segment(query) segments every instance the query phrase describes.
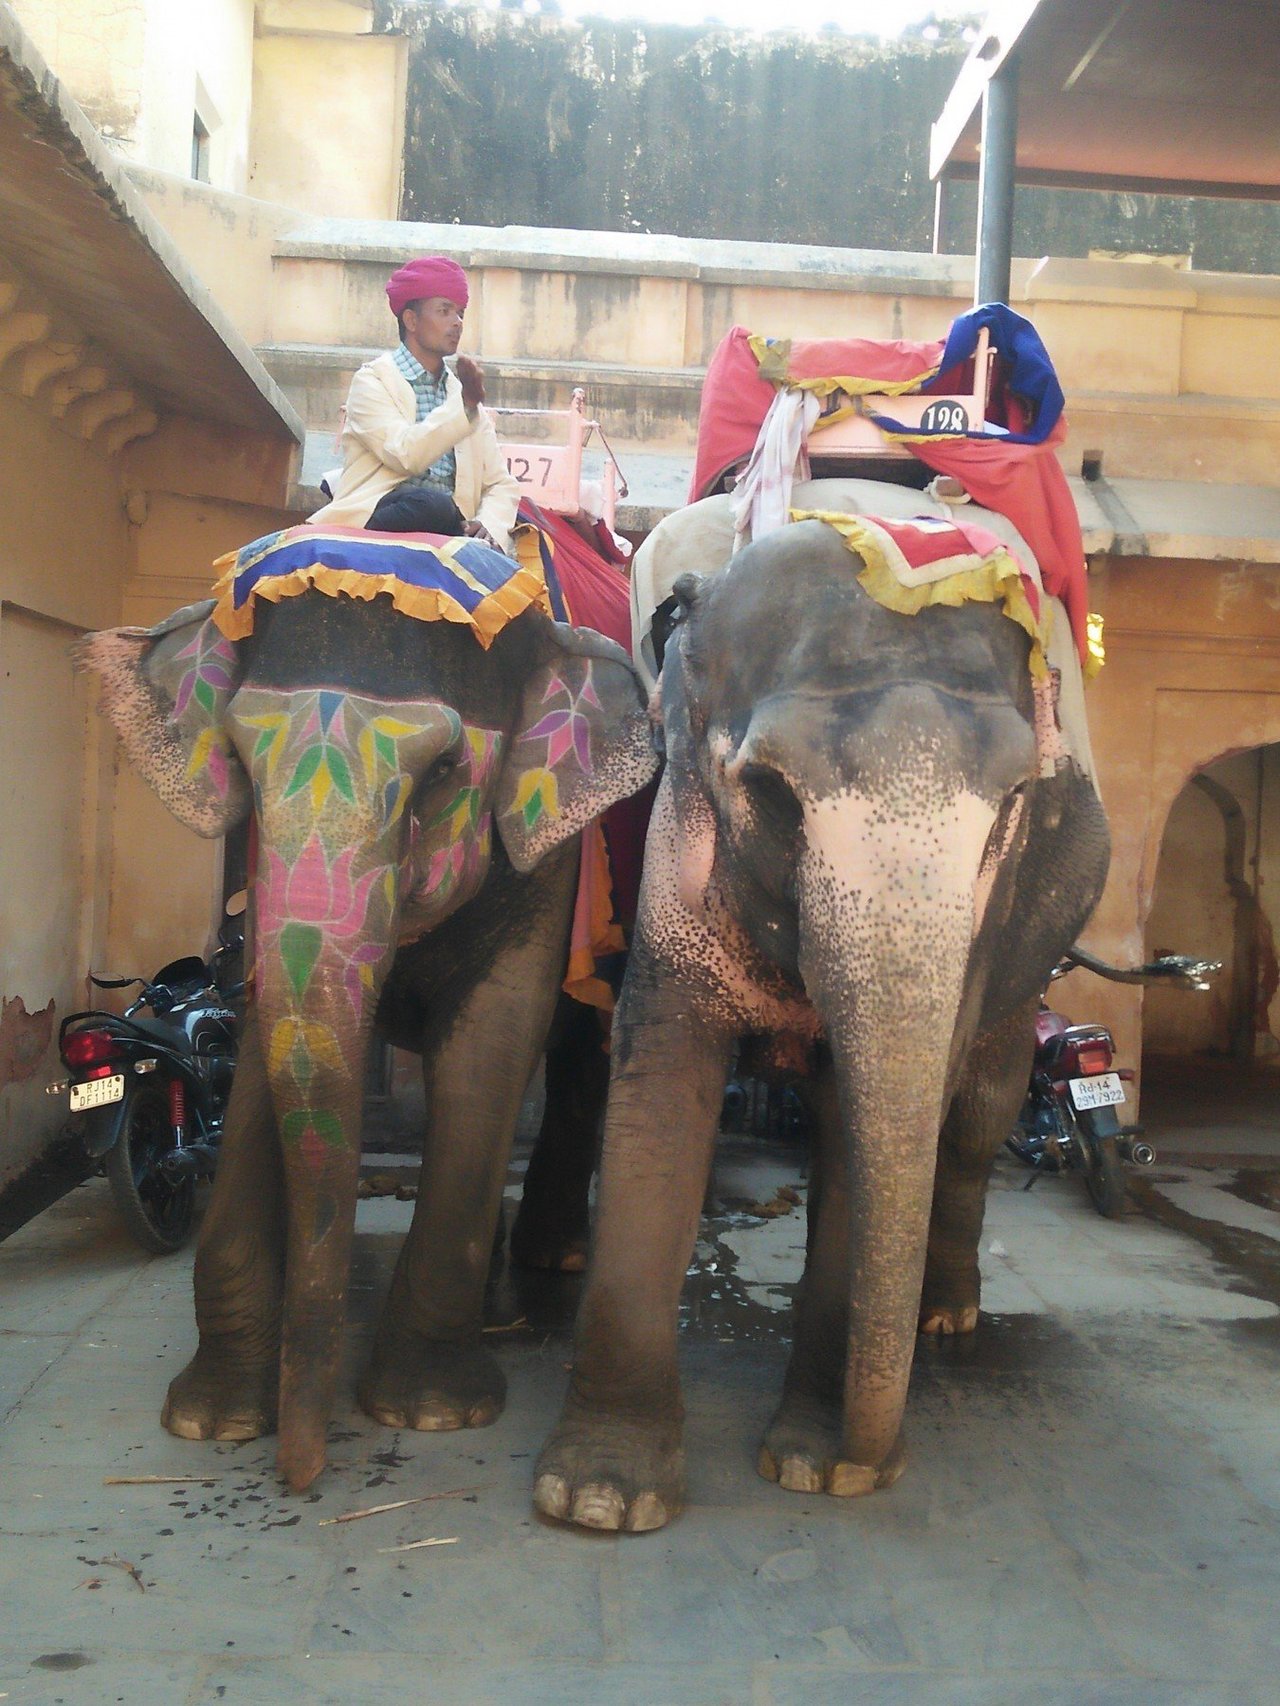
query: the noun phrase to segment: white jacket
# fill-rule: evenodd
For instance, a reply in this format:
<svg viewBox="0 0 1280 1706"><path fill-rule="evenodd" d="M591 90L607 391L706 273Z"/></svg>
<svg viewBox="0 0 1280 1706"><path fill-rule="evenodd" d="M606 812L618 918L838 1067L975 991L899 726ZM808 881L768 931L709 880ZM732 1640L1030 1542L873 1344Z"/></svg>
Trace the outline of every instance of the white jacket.
<svg viewBox="0 0 1280 1706"><path fill-rule="evenodd" d="M456 456L454 499L466 520L478 519L503 550L508 550L520 491L499 450L492 418L483 408L468 412L457 376L447 371L445 402L416 422L416 395L388 352L361 366L351 382L341 442L345 464L331 502L308 517L311 523L363 527L382 496L406 479L423 473L451 448Z"/></svg>

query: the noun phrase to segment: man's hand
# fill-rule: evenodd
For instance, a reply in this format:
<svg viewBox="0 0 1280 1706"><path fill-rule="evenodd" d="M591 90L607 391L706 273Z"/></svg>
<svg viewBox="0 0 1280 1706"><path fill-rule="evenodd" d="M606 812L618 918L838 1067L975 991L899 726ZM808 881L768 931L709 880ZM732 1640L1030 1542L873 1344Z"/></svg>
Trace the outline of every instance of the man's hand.
<svg viewBox="0 0 1280 1706"><path fill-rule="evenodd" d="M492 535L478 520L472 519L466 523L465 531L467 536L479 539L483 543L495 550L501 549Z"/></svg>
<svg viewBox="0 0 1280 1706"><path fill-rule="evenodd" d="M460 383L465 404L469 412L485 402L485 389L483 371L472 358L466 355L459 355L455 362L455 373Z"/></svg>

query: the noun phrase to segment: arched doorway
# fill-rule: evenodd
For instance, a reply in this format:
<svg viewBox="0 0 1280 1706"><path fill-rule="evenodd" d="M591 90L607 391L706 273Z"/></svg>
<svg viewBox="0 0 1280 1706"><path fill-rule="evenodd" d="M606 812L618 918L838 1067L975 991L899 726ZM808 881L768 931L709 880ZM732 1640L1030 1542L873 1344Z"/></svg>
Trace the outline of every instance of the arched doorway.
<svg viewBox="0 0 1280 1706"><path fill-rule="evenodd" d="M1193 775L1174 802L1166 822L1144 942L1145 958L1168 950L1222 961L1222 968L1207 995L1152 987L1143 1004L1144 1082L1152 1110L1167 1097L1180 1098L1189 1118L1201 1097L1208 1112L1215 1101L1229 1124L1243 1118L1261 1095L1269 1106L1280 1083L1280 970L1274 934L1280 923L1280 746L1273 743L1218 759Z"/></svg>

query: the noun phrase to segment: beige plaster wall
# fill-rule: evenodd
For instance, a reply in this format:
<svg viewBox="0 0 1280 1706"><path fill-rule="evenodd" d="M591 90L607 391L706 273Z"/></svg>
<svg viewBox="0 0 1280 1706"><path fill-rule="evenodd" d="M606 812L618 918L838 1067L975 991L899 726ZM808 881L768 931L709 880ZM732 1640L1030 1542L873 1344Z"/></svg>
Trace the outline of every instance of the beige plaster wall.
<svg viewBox="0 0 1280 1706"><path fill-rule="evenodd" d="M1165 947L1223 961L1223 969L1205 996L1152 988L1143 1002L1144 1049L1156 1055L1228 1050L1230 1039L1230 1000L1236 956L1236 903L1225 877L1226 835L1222 811L1193 781L1183 788L1170 810L1162 841L1151 910L1145 927L1148 953ZM1226 758L1208 767L1206 774L1230 793L1242 812L1245 844L1244 881L1256 888L1261 914L1256 945L1259 1001L1255 1016L1255 1058L1264 1062L1280 1055L1280 997L1276 990L1274 930L1280 894L1280 748L1266 747Z"/></svg>
<svg viewBox="0 0 1280 1706"><path fill-rule="evenodd" d="M173 4L173 0L149 0L143 89L135 157L156 168L182 174L190 172L193 116L198 111L209 134L209 183L230 191L243 192L247 183L254 46L254 0L218 0L200 5L197 20L187 6Z"/></svg>
<svg viewBox="0 0 1280 1706"><path fill-rule="evenodd" d="M94 712L96 686L72 671L70 647L85 631L126 622L147 625L208 593L213 558L291 520L277 505L290 469L288 441L257 441L247 434L173 417L123 451L82 437L75 415L54 413L57 378L22 396L26 357L0 365L0 462L6 500L0 512L0 1189L56 1137L66 1110L43 1095L43 1085L62 1075L56 1051L57 1024L67 1012L102 1002L85 984L89 968L145 974L176 954L205 949L218 902L220 849L179 826L123 760L106 723Z"/></svg>
<svg viewBox="0 0 1280 1706"><path fill-rule="evenodd" d="M128 173L132 182L185 259L247 341L255 345L270 341L276 335L272 315L274 284L273 253L279 237L297 224L297 214L291 209L214 189L178 175L133 165Z"/></svg>
<svg viewBox="0 0 1280 1706"><path fill-rule="evenodd" d="M325 216L390 219L398 215L403 157L405 42L399 37L310 34L295 30L259 36L254 57L252 140L247 189L257 197Z"/></svg>
<svg viewBox="0 0 1280 1706"><path fill-rule="evenodd" d="M90 963L101 965L106 937L104 868L112 787L111 744L92 716L90 684L73 673L69 647L86 628L116 621L129 548L112 463L52 424L39 404L0 389L0 464L5 470L5 504L0 515L0 1003L0 1185L23 1169L52 1139L64 1114L42 1094L44 1084L59 1075L55 1033L62 1014L84 1005L84 975Z"/></svg>
<svg viewBox="0 0 1280 1706"><path fill-rule="evenodd" d="M147 0L9 0L14 13L47 63L64 83L106 139L128 154L134 151L143 96Z"/></svg>
<svg viewBox="0 0 1280 1706"><path fill-rule="evenodd" d="M1091 567L1090 604L1107 618L1108 664L1086 694L1101 791L1112 834L1112 861L1107 887L1083 941L1106 958L1136 964L1150 939L1148 929L1166 822L1190 776L1229 755L1280 741L1280 567L1270 565L1117 558L1099 560ZM1065 1010L1076 1020L1096 1019L1111 1024L1124 1062L1138 1067L1144 991L1112 985L1081 971L1059 985Z"/></svg>
<svg viewBox="0 0 1280 1706"><path fill-rule="evenodd" d="M254 37L254 0L204 0L197 12L175 0L15 0L14 10L48 63L99 129L126 157L185 176L190 172L193 119L198 108L210 134L210 182L232 191L243 191L247 179Z"/></svg>

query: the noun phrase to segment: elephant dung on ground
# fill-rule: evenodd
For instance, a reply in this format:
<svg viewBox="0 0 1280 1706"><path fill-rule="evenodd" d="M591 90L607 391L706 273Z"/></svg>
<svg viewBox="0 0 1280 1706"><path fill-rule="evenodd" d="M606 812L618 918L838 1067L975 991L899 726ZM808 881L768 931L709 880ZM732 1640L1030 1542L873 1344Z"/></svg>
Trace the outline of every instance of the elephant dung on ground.
<svg viewBox="0 0 1280 1706"><path fill-rule="evenodd" d="M800 520L748 547L716 581L683 577L659 687L667 763L650 827L636 936L617 1014L594 1244L565 1410L536 1467L535 1503L544 1514L601 1529L660 1527L683 1502L682 1413L676 1362L677 1302L694 1241L731 1048L744 1035L766 1040L775 1061L806 1071L815 1129L806 1266L783 1393L760 1450L760 1472L794 1490L856 1496L892 1482L903 1467L902 1423L916 1331L969 1331L978 1317L978 1246L989 1168L1025 1094L1037 1001L1051 968L1087 920L1104 883L1110 843L1094 785L1066 753L1054 724L1051 686L1027 632L995 603L936 604L907 616L884 606L858 580L864 565L825 521Z"/></svg>
<svg viewBox="0 0 1280 1706"><path fill-rule="evenodd" d="M415 1211L359 1393L365 1409L389 1425L430 1429L486 1424L500 1412L506 1384L480 1338L482 1295L518 1106L546 1034L565 961L577 866L577 831L607 806L643 785L656 767L642 691L624 651L595 633L554 623L532 606L506 623L485 650L467 625L403 615L384 594L363 602L314 590L259 607L251 635L231 642L212 621L210 604L189 607L152 630L108 630L87 640L82 661L102 678L102 705L139 770L179 819L204 836L219 836L253 813L259 841L252 910L256 973L217 1177L198 1245L195 1274L199 1350L170 1388L162 1420L183 1437L243 1439L279 1428L279 1466L293 1489L306 1488L325 1464L325 1429L335 1393L358 1177L363 1071L375 1018L395 1043L423 1053L430 1134Z"/></svg>

